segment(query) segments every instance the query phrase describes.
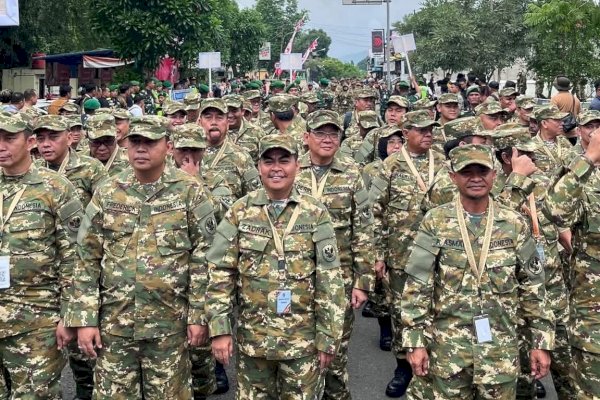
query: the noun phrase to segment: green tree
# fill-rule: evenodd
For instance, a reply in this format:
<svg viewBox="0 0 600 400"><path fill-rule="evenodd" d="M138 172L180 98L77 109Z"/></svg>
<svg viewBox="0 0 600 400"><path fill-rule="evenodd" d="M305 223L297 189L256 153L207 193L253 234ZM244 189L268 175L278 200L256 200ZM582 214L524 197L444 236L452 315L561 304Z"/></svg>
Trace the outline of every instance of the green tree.
<svg viewBox="0 0 600 400"><path fill-rule="evenodd" d="M367 71L368 65L369 57L365 57L365 58L358 62L356 66L361 70L363 71Z"/></svg>
<svg viewBox="0 0 600 400"><path fill-rule="evenodd" d="M323 77L328 78L352 78L364 76L365 72L350 63L345 63L335 58L315 58L305 63L305 68L311 71L311 79L316 80Z"/></svg>
<svg viewBox="0 0 600 400"><path fill-rule="evenodd" d="M243 40L232 40L231 47L231 63L235 75L242 73L248 72L256 68L258 61L258 52L260 47L265 40L267 29L263 22L262 17L255 9L246 9L238 12L235 18L235 30L230 33L237 38L243 38Z"/></svg>
<svg viewBox="0 0 600 400"><path fill-rule="evenodd" d="M315 39L318 39L318 45L317 50L320 50L317 55L320 57L326 57L330 47L332 41L330 36L326 32L321 29L309 29L311 30L304 31L298 34L294 42L293 47L293 52L304 53Z"/></svg>
<svg viewBox="0 0 600 400"><path fill-rule="evenodd" d="M135 60L140 71L152 70L158 65L160 58L167 54L177 59L185 66L194 62L201 51L216 51L215 46L225 40L221 17L215 11L220 0L167 0L159 1L103 0L91 1L92 30L109 38L117 55L123 58Z"/></svg>

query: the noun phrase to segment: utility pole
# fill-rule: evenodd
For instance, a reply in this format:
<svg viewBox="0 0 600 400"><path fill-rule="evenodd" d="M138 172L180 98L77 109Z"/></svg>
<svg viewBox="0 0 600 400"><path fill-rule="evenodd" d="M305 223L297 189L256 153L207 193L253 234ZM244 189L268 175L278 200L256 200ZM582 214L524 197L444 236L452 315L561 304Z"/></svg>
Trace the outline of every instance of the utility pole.
<svg viewBox="0 0 600 400"><path fill-rule="evenodd" d="M390 4L391 0L386 0L386 13L387 27L386 36L384 58L384 64L387 69L387 81L388 89L391 93L392 88L392 84L391 73L389 62L391 55L390 47L391 43L390 15Z"/></svg>

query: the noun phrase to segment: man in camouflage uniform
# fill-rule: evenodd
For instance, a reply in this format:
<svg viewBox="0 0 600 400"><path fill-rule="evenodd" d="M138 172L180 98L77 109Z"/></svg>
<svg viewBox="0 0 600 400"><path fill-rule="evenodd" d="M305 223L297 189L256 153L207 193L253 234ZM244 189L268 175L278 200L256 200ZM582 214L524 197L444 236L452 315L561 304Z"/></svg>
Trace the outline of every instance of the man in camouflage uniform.
<svg viewBox="0 0 600 400"><path fill-rule="evenodd" d="M529 127L530 118L534 108L537 104L534 98L530 96L523 96L516 97L516 111L512 121L526 127Z"/></svg>
<svg viewBox="0 0 600 400"><path fill-rule="evenodd" d="M333 224L326 208L312 196L301 194L294 187L294 178L299 167L297 149L291 137L286 135L272 135L261 139L259 168L265 188L256 191L236 201L218 227L212 247L207 256L209 264L209 279L206 308L209 319L213 353L218 361L228 364L233 352L231 298L238 298L237 346L238 399L315 399L321 397L324 381L324 371L332 362L342 336L346 303L343 278Z"/></svg>
<svg viewBox="0 0 600 400"><path fill-rule="evenodd" d="M367 293L373 289L375 281L373 244L373 216L359 168L352 160L335 153L339 150L342 126L338 113L327 110L320 110L311 115L307 123L307 132L305 138L309 151L299 159L300 170L296 178L295 184L299 192L311 195L326 206L331 216L336 235L344 281L347 304L345 312L343 336L335 358L327 373L324 399L350 399L347 368L349 343L354 321L354 309L359 309L367 299Z"/></svg>
<svg viewBox="0 0 600 400"><path fill-rule="evenodd" d="M187 115L187 122L193 123L197 123L199 118L200 111L200 105L202 100L198 92L189 92L185 97L183 102L186 107Z"/></svg>
<svg viewBox="0 0 600 400"><path fill-rule="evenodd" d="M67 124L68 129L71 133L72 141L70 147L75 151L85 154L89 153L89 142L87 138L83 129L83 124L81 121L81 115L70 115L65 117Z"/></svg>
<svg viewBox="0 0 600 400"><path fill-rule="evenodd" d="M358 112L358 122L359 134L346 139L341 143L340 152L345 154L350 158L354 160L358 151L361 147L365 139L371 131L377 128L380 128L379 119L379 115L374 111L369 110L365 111Z"/></svg>
<svg viewBox="0 0 600 400"><path fill-rule="evenodd" d="M100 161L103 165L108 175L112 176L121 172L129 166L129 162L120 157L121 149L117 144L115 119L112 115L104 114L91 117L88 121L88 133L90 152L90 156Z"/></svg>
<svg viewBox="0 0 600 400"><path fill-rule="evenodd" d="M167 104L164 108L164 115L170 122L171 126L175 127L184 124L188 122L188 115L187 106L183 103L174 101Z"/></svg>
<svg viewBox="0 0 600 400"><path fill-rule="evenodd" d="M354 111L349 111L343 115L343 122L344 134L346 138L350 137L359 133L358 124L358 112L369 110L375 111L375 103L378 98L378 94L375 90L368 88L358 89L353 92L354 98Z"/></svg>
<svg viewBox="0 0 600 400"><path fill-rule="evenodd" d="M70 148L71 135L67 128L67 123L63 117L51 115L47 115L39 118L33 127L33 132L36 138L39 151L43 158L39 163L65 176L75 186L81 202L85 207L89 202L99 182L107 176L106 171L101 162L88 156L77 153Z"/></svg>
<svg viewBox="0 0 600 400"><path fill-rule="evenodd" d="M440 125L433 130L433 149L442 154L444 145L446 143L447 139L444 129L445 124L458 118L460 114L460 108L459 103L463 101L461 96L453 93L445 93L440 96L436 107L440 117L438 121Z"/></svg>
<svg viewBox="0 0 600 400"><path fill-rule="evenodd" d="M298 153L301 154L304 152L304 145L303 136L306 130L306 126L301 126L294 123L294 118L295 114L294 107L298 100L296 97L287 95L275 95L270 98L268 104L273 128L265 132L267 135L280 134L287 134L293 137L297 144L298 148Z"/></svg>
<svg viewBox="0 0 600 400"><path fill-rule="evenodd" d="M538 135L534 137L534 141L540 145L538 149L535 153L536 164L541 171L545 174L552 175L556 174L558 168L567 166L573 158L575 154L572 145L564 136L562 119L569 114L561 111L554 105L547 105L536 110L534 115L539 125L540 129Z"/></svg>
<svg viewBox="0 0 600 400"><path fill-rule="evenodd" d="M437 101L435 100L431 100L427 98L423 98L423 99L416 101L418 102L413 103L413 110L415 111L419 111L424 110L428 112L430 116L431 119L434 119L436 114L436 110L435 105L436 107Z"/></svg>
<svg viewBox="0 0 600 400"><path fill-rule="evenodd" d="M76 237L83 213L82 206L71 183L67 179L52 171L32 164L30 150L35 141L25 122L17 117L0 115L0 198L2 217L0 221L0 321L0 364L8 371L11 393L0 393L4 398L19 399L60 399L60 377L66 359L61 352L74 335L63 326L63 317L68 302L71 297L71 281L75 259Z"/></svg>
<svg viewBox="0 0 600 400"><path fill-rule="evenodd" d="M505 87L498 92L499 96L499 100L501 107L507 111L511 119L517 108L516 101L517 95L518 97L520 93L513 87Z"/></svg>
<svg viewBox="0 0 600 400"><path fill-rule="evenodd" d="M146 87L138 92L143 96L144 102L144 110L145 114L152 115L156 113L155 104L155 94L154 96L155 88L155 82L153 78L146 78L144 83Z"/></svg>
<svg viewBox="0 0 600 400"><path fill-rule="evenodd" d="M590 139L590 134L594 131L600 127L600 111L594 110L586 110L577 115L577 132L579 139L577 144L573 147L573 151L577 154L584 154L587 149L589 145Z"/></svg>
<svg viewBox="0 0 600 400"><path fill-rule="evenodd" d="M337 93L333 103L333 107L334 111L338 112L338 114L343 115L352 110L353 106L353 97L352 92L349 87L347 83L343 83L341 86L341 90Z"/></svg>
<svg viewBox="0 0 600 400"><path fill-rule="evenodd" d="M330 81L326 78L321 78L319 82L320 88L317 94L319 100L319 108L331 110L333 109L335 99L335 95L333 91L329 89Z"/></svg>
<svg viewBox="0 0 600 400"><path fill-rule="evenodd" d="M407 357L416 376L432 376L434 398L456 398L515 399L519 348L516 330L519 316L527 321L532 337L530 360L532 373L537 380L549 373L550 357L548 350L553 350L554 334L552 313L546 309L543 267L535 256L536 246L526 222L518 213L495 202L489 196L495 176L492 147L481 145L466 145L454 148L450 153L453 180L457 186L460 194L454 201L429 212L422 221L406 266L407 279L401 301L402 316L404 325L403 344L408 350Z"/></svg>
<svg viewBox="0 0 600 400"><path fill-rule="evenodd" d="M245 149L252 158L255 164L258 160L258 144L260 140L264 135L264 131L258 127L244 120L243 115L243 97L239 95L226 95L223 98L228 108L227 121L228 119L228 140L237 145Z"/></svg>
<svg viewBox="0 0 600 400"><path fill-rule="evenodd" d="M573 233L573 247L574 251L570 279L571 288L570 301L569 339L573 356L571 374L578 399L597 399L600 395L600 317L597 309L600 292L600 222L598 188L600 184L600 175L597 170L600 163L600 135L597 130L590 134L590 141L583 155L576 155L567 167L562 169L560 179L555 180L548 190L543 208L544 214L561 228L570 228Z"/></svg>
<svg viewBox="0 0 600 400"><path fill-rule="evenodd" d="M209 336L204 310L204 300L207 277L205 256L216 228L212 205L199 182L184 172L166 165L165 158L170 148L164 125L147 123L133 127L128 136L128 152L132 168L104 181L95 193L88 207L79 235L79 256L81 260L74 273L74 295L65 316L66 326L78 327L78 344L86 355L97 359L95 371L95 399L189 399L192 395L188 348L204 344Z"/></svg>
<svg viewBox="0 0 600 400"><path fill-rule="evenodd" d="M505 110L501 108L499 103L494 101L491 101L484 103L475 108L475 114L479 119L480 125L483 130L492 130L506 122L508 114Z"/></svg>
<svg viewBox="0 0 600 400"><path fill-rule="evenodd" d="M247 90L243 95L245 100L251 101L252 109L252 119L249 121L265 130L269 129L272 125L271 120L269 114L262 110L262 96L260 90Z"/></svg>
<svg viewBox="0 0 600 400"><path fill-rule="evenodd" d="M314 91L310 91L301 95L300 102L306 105L306 114L301 116L305 119L311 114L319 109L319 99L317 95Z"/></svg>
<svg viewBox="0 0 600 400"><path fill-rule="evenodd" d="M432 140L432 129L439 124L430 119L426 111L409 112L404 116L403 131L405 143L401 151L390 156L383 162L383 167L373 178L370 194L373 204L375 219L375 230L376 272L382 277L386 268L389 275L392 319L394 330L392 350L397 360L397 366L393 378L386 388L386 394L391 397L401 397L405 393L412 376L402 344L402 326L399 301L402 296L406 275L404 271L408 253L412 247L413 240L423 215L421 209L427 191L433 180L435 173L444 165L443 156L431 150Z"/></svg>

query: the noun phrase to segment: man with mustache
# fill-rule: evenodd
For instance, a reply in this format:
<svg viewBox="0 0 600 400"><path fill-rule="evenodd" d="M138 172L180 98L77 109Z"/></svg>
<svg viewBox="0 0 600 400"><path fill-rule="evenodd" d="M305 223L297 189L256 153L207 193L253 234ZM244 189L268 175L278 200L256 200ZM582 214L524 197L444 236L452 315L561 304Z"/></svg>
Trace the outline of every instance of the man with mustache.
<svg viewBox="0 0 600 400"><path fill-rule="evenodd" d="M333 224L326 208L312 196L301 194L293 185L299 167L297 148L290 135L270 135L260 140L258 168L265 187L247 195L235 202L219 225L211 249L207 255L209 266L209 277L206 308L209 318L213 354L220 363L228 364L233 354L231 298L238 298L237 345L238 399L286 399L297 398L318 399L324 383L324 370L331 365L342 335L346 302L342 273Z"/></svg>
<svg viewBox="0 0 600 400"><path fill-rule="evenodd" d="M400 310L400 303L406 278L405 267L408 254L413 245L413 241L419 224L423 217L421 207L429 187L432 183L435 174L444 164L444 157L430 149L433 143L432 128L440 125L431 119L426 111L418 111L405 114L402 126L405 142L401 151L387 157L383 164L383 168L373 178L370 192L375 220L375 248L377 261L375 268L378 277L383 278L388 270L392 303L391 312L393 327L393 336L392 350L397 360L397 367L391 380L386 389L386 395L393 397L401 397L405 393L412 376L411 368L406 359L405 351L402 346L402 322Z"/></svg>
<svg viewBox="0 0 600 400"><path fill-rule="evenodd" d="M349 343L354 321L354 309L359 309L367 299L368 292L373 290L375 281L373 243L373 216L366 189L358 165L338 151L341 138L341 121L337 113L327 110L320 110L310 115L307 122L308 131L303 135L309 151L299 159L300 170L296 179L296 187L302 193L310 194L326 206L334 224L343 275L347 306L345 312L343 336L335 358L326 375L324 399L350 399L347 368Z"/></svg>
<svg viewBox="0 0 600 400"><path fill-rule="evenodd" d="M243 96L231 94L223 97L228 109L227 119L228 125L228 136L231 141L246 150L250 155L256 164L258 161L258 143L265 134L263 130L256 126L246 121L243 116Z"/></svg>

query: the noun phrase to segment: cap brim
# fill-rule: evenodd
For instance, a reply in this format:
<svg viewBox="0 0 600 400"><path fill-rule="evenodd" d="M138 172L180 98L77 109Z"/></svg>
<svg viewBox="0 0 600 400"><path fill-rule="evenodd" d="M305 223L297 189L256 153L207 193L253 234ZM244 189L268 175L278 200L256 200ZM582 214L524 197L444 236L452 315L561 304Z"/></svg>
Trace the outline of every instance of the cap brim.
<svg viewBox="0 0 600 400"><path fill-rule="evenodd" d="M368 123L359 123L360 126L366 129L375 128L381 126L376 122L370 122Z"/></svg>
<svg viewBox="0 0 600 400"><path fill-rule="evenodd" d="M25 125L24 125L21 127L16 127L13 125L0 125L0 131L5 131L11 133L18 133L27 130L27 126Z"/></svg>
<svg viewBox="0 0 600 400"><path fill-rule="evenodd" d="M111 131L109 131L103 130L105 131L100 131L93 133L95 134L90 134L88 131L88 137L90 140L94 140L105 137L112 137L116 138L116 133Z"/></svg>
<svg viewBox="0 0 600 400"><path fill-rule="evenodd" d="M187 148L202 149L206 149L206 144L203 144L196 141L178 141L174 143L174 148L180 149L181 148Z"/></svg>
<svg viewBox="0 0 600 400"><path fill-rule="evenodd" d="M35 133L41 129L46 129L57 132L61 132L65 131L69 129L68 127L63 128L65 129L60 129L56 127L52 126L50 126L43 124L45 125L37 126L34 130L33 128L33 133Z"/></svg>
<svg viewBox="0 0 600 400"><path fill-rule="evenodd" d="M330 125L334 126L338 128L338 130L342 130L343 129L341 124L335 122L329 121L321 123L317 123L308 127L312 130L318 129L324 126Z"/></svg>
<svg viewBox="0 0 600 400"><path fill-rule="evenodd" d="M452 164L453 170L456 172L458 172L470 165L481 165L490 169L494 169L494 166L492 162L488 162L480 160L470 159L469 159L462 162L454 164Z"/></svg>
<svg viewBox="0 0 600 400"><path fill-rule="evenodd" d="M531 142L520 144L518 144L514 146L517 150L527 152L533 152L539 149L542 145L536 143L532 141L529 141Z"/></svg>
<svg viewBox="0 0 600 400"><path fill-rule="evenodd" d="M152 140L159 140L162 138L167 137L166 132L163 134L154 133L150 132L138 131L136 132L130 132L123 138L130 138L136 136L138 136L146 138Z"/></svg>
<svg viewBox="0 0 600 400"><path fill-rule="evenodd" d="M428 121L426 121L418 123L411 123L407 124L407 127L426 128L425 127L433 126L437 127L441 126L439 122L431 120Z"/></svg>
<svg viewBox="0 0 600 400"><path fill-rule="evenodd" d="M200 108L200 112L203 113L207 110L212 109L218 110L219 111L223 113L223 114L227 114L228 112L228 110L217 107L213 105L208 105L210 106L202 107Z"/></svg>
<svg viewBox="0 0 600 400"><path fill-rule="evenodd" d="M290 154L296 154L296 151L291 149L284 146L278 145L273 145L275 146L270 146L266 148L261 150L259 154L259 158L261 158L265 155L264 154L274 149L280 149L285 151L289 153Z"/></svg>
<svg viewBox="0 0 600 400"><path fill-rule="evenodd" d="M409 106L407 104L403 104L399 102L392 100L387 102L388 106L390 104L394 104L398 106L403 108L407 108L408 110Z"/></svg>
<svg viewBox="0 0 600 400"><path fill-rule="evenodd" d="M186 109L189 110L196 110L200 109L200 104L190 104L186 106Z"/></svg>

